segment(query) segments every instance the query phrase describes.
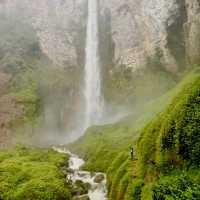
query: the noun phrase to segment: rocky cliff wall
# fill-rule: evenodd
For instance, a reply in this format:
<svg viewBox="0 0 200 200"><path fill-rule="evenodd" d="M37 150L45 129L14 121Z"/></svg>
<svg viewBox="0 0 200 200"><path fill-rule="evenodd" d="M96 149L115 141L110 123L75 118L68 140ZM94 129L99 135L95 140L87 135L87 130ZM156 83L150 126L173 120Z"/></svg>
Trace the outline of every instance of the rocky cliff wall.
<svg viewBox="0 0 200 200"><path fill-rule="evenodd" d="M5 17L10 18L18 18L32 25L36 32L42 50L47 56L53 60L56 65L62 65L73 66L78 64L82 61L83 57L79 47L81 44L79 43L84 43L84 35L86 19L86 12L84 0L76 0L78 1L70 0L67 1L63 0L46 0L42 1L36 0L32 1L28 0L6 0L0 3L0 14Z"/></svg>
<svg viewBox="0 0 200 200"><path fill-rule="evenodd" d="M194 63L199 62L200 39L200 31L199 27L200 19L200 9L199 0L121 0L99 0L101 19L109 14L110 20L110 30L103 29L110 32L113 45L112 61L117 65L122 64L134 68L139 68L144 65L147 57L154 55L156 49L159 48L163 51L163 61L167 69L171 71L176 71L186 62ZM30 22L36 30L42 49L56 64L72 66L79 65L83 65L84 61L84 54L85 36L87 13L87 0L45 0L41 1L37 0L33 1L27 0L4 0L0 5L0 9L9 14L16 12L17 16L24 16L24 19Z"/></svg>
<svg viewBox="0 0 200 200"><path fill-rule="evenodd" d="M157 48L161 49L163 53L163 63L167 69L174 72L183 67L183 65L189 62L193 64L199 62L200 53L199 48L200 48L199 17L200 12L198 0L167 0L148 0L122 1L110 0L112 1L101 0L101 12L103 13L105 9L109 9L111 14L112 37L115 44L115 54L114 59L119 63L135 68L139 68L144 65L145 61L148 56L152 56Z"/></svg>

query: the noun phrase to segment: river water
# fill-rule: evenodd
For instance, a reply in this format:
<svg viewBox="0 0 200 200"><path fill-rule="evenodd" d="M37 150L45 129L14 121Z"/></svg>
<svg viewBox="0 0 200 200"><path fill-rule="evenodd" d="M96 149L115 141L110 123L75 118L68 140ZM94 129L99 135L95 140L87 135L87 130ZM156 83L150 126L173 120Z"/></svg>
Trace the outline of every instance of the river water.
<svg viewBox="0 0 200 200"><path fill-rule="evenodd" d="M64 153L70 155L69 166L70 169L73 170L73 173L69 175L68 174L68 178L72 180L74 183L78 180L80 180L84 182L84 183L88 183L91 185L91 189L89 191L88 195L90 199L91 200L107 200L106 194L107 196L106 187L106 175L101 173L97 173L91 174L90 172L86 171L82 171L81 168L84 164L85 163L83 159L79 158L77 155L73 154L66 149L64 148L60 148L54 147L53 149L58 152L60 153ZM104 175L105 179L100 183L95 183L94 180L97 175Z"/></svg>

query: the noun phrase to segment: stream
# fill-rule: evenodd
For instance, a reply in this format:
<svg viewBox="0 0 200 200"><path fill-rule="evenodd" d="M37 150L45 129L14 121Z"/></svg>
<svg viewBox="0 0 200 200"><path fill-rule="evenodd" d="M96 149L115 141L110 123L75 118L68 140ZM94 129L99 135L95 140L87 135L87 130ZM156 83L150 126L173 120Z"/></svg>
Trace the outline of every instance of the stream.
<svg viewBox="0 0 200 200"><path fill-rule="evenodd" d="M91 188L89 190L88 194L87 194L90 200L107 200L106 194L107 196L106 185L106 175L102 173L92 173L88 171L82 171L81 168L84 164L85 163L83 159L79 158L77 155L73 154L63 147L64 148L60 148L54 147L53 149L58 152L60 153L64 153L70 155L69 164L69 169L73 171L73 173L69 174L67 178L71 180L74 183L79 180L85 183L89 183L91 186ZM100 176L104 176L104 180L100 181L100 183L96 183L95 181L95 177Z"/></svg>

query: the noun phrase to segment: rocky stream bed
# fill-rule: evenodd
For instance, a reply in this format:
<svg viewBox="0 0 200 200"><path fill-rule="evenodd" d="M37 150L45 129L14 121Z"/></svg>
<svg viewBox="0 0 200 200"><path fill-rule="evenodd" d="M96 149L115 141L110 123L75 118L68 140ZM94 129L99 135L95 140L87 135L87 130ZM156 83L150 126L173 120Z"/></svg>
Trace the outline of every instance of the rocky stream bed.
<svg viewBox="0 0 200 200"><path fill-rule="evenodd" d="M107 195L106 186L106 175L102 173L94 173L87 171L82 171L81 168L84 164L84 160L78 157L77 155L73 154L63 147L62 148L54 147L54 151L55 150L60 153L64 153L70 155L69 166L67 169L64 169L66 176L66 181L71 181L73 184L73 196L74 194L73 200L107 200L106 193Z"/></svg>

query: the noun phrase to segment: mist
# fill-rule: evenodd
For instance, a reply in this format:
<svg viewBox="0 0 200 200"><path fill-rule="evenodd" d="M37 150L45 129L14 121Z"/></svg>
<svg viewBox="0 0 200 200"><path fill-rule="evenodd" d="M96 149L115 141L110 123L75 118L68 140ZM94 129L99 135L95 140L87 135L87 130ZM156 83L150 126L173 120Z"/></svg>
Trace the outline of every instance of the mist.
<svg viewBox="0 0 200 200"><path fill-rule="evenodd" d="M34 100L29 99L30 107L27 112L27 120L20 125L19 132L26 132L26 134L22 133L23 137L18 137L18 141L44 145L49 145L72 142L82 136L88 127L95 125L100 125L114 123L129 115L139 113L144 106L164 93L176 84L177 78L175 74L180 64L174 58L172 50L167 49L163 39L168 30L165 26L166 20L173 24L170 20L172 13L178 12L178 8L163 2L151 11L151 3L147 4L146 10L139 12L145 2L140 5L135 1L129 2L129 6L119 1L114 4L114 2L97 1L95 5L91 5L85 0L47 0L30 2L29 0L5 0L0 3L0 31L1 63L0 70L12 75L11 91L20 96L23 90L25 96L34 97ZM143 20L145 20L144 14L151 16L151 23L144 25ZM152 20L157 16L156 10L162 9L159 20ZM142 34L147 28L150 35ZM24 106L25 110L27 102L23 102ZM164 10L165 6L169 9Z"/></svg>

